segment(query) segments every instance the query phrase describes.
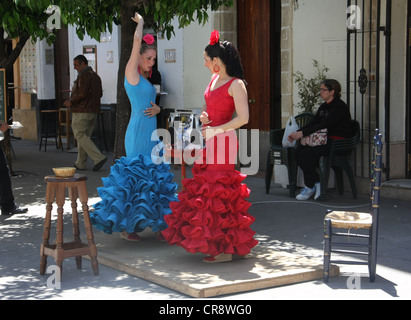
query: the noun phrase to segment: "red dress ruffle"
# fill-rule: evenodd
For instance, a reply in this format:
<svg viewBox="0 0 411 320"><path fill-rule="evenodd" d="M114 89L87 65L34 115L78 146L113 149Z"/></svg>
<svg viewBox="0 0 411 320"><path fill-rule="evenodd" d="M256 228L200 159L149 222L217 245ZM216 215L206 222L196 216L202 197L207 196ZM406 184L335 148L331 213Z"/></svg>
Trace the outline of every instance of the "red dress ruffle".
<svg viewBox="0 0 411 320"><path fill-rule="evenodd" d="M180 202L170 202L171 214L164 217L169 227L162 232L165 239L172 245L177 245L192 253L200 252L210 255L216 255L220 253L243 255L250 253L250 249L259 242L253 238L255 233L249 228L255 219L247 212L251 204L245 199L249 197L250 189L242 181L247 177L236 170L224 171L206 171L207 165L201 165L195 164L193 170L193 179L183 179L184 190L179 193L178 197Z"/></svg>

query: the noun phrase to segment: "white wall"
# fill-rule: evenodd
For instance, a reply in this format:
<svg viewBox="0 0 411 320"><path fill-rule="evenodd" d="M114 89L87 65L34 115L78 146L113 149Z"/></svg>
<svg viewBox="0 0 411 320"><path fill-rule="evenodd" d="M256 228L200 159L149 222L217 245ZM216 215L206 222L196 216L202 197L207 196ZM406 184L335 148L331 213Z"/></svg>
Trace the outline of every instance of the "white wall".
<svg viewBox="0 0 411 320"><path fill-rule="evenodd" d="M172 36L170 40L160 38L160 34L158 35L157 52L158 69L162 77L162 90L168 93L168 95L161 98L161 105L164 105L166 108L179 109L184 107L183 86L183 75L184 71L183 64L184 57L183 50L183 31L178 28L178 22L174 21L173 24L175 32L175 36ZM176 62L165 63L165 54L166 50L175 50L175 54Z"/></svg>
<svg viewBox="0 0 411 320"><path fill-rule="evenodd" d="M174 20L175 35L169 41L166 38L158 40L158 62L159 70L162 76L163 84L163 90L167 92L167 96L161 98L161 104L167 108L180 109L200 109L204 103L204 92L211 78L209 70L204 67L203 53L204 49L208 43L211 31L212 19L213 15L209 13L209 21L204 26L194 22L189 26L183 29L178 29L178 22ZM174 49L176 54L176 63L165 63L165 50Z"/></svg>
<svg viewBox="0 0 411 320"><path fill-rule="evenodd" d="M209 11L209 20L204 26L194 22L189 26L183 29L178 29L178 21L173 22L175 34L169 41L166 37L162 39L158 33L157 54L158 68L162 78L163 91L167 92L167 95L161 98L161 104L167 108L178 109L200 109L204 103L204 92L211 78L211 75L208 69L204 67L203 53L204 49L208 43L211 31L213 15ZM117 75L119 63L120 47L120 32L118 27L114 25L111 42L100 43L92 39L88 36L85 36L83 41L79 40L75 32L74 27L69 27L69 53L70 61L79 54L83 54L83 45L97 45L97 72L102 79L103 87L103 94L102 103L116 103L117 81ZM165 54L166 50L175 50L176 61L171 63L166 63ZM77 73L74 69L71 62L70 77L71 85L77 77ZM107 51L113 51L114 57L114 63L107 63Z"/></svg>
<svg viewBox="0 0 411 320"><path fill-rule="evenodd" d="M294 12L293 21L293 72L301 71L307 77L311 77L315 75L314 69L312 64L314 59L320 62L320 66L325 66L330 69L326 76L340 81L343 88L343 95L345 91L346 67L346 1L336 0L299 0L299 8ZM298 88L294 82L293 98L295 106L299 99L297 94Z"/></svg>
<svg viewBox="0 0 411 320"><path fill-rule="evenodd" d="M101 100L101 104L109 104L117 102L117 77L119 65L120 51L120 29L115 25L113 25L113 32L111 36L111 41L103 42L98 42L86 35L82 41L78 38L74 27L69 26L68 33L70 67L70 80L71 86L77 77L77 73L73 66L73 59L78 55L83 53L83 46L90 45L97 45L97 74L101 77L103 89L103 96ZM113 63L108 62L108 55L112 52L113 54Z"/></svg>
<svg viewBox="0 0 411 320"><path fill-rule="evenodd" d="M54 54L53 45L49 46L45 40L37 41L36 46L36 58L37 86L37 98L40 100L44 100L55 99L55 87ZM48 58L46 62L46 53L49 59Z"/></svg>
<svg viewBox="0 0 411 320"><path fill-rule="evenodd" d="M391 48L391 73L390 118L390 133L391 141L405 141L406 137L405 127L406 101L406 68L407 20L407 6L406 1L394 0L392 4L392 27ZM381 118L384 117L382 113Z"/></svg>
<svg viewBox="0 0 411 320"><path fill-rule="evenodd" d="M293 63L294 72L300 71L307 77L315 75L312 65L312 58L317 60L330 69L326 77L338 79L342 86L342 98L346 101L346 22L347 18L346 11L346 1L336 0L299 0L299 8L294 12L293 23ZM390 95L391 99L390 124L391 131L390 133L391 141L405 141L405 122L399 119L405 119L406 77L406 41L407 5L406 1L397 0L392 2L392 28L391 49L391 82ZM384 65L385 57L385 37L381 31L381 45L380 58L381 62L380 77L380 129L384 134L384 127L385 69ZM381 26L385 26L385 4L382 0ZM298 102L297 87L294 83L294 105ZM358 74L359 70L354 70Z"/></svg>
<svg viewBox="0 0 411 320"><path fill-rule="evenodd" d="M208 45L213 23L212 19L215 16L209 12L209 21L204 26L197 23L192 23L188 28L184 29L184 70L186 71L184 74L184 99L185 107L189 109L199 109L205 104L204 95L205 90L211 79L211 74L208 68L204 67L203 53L206 46Z"/></svg>

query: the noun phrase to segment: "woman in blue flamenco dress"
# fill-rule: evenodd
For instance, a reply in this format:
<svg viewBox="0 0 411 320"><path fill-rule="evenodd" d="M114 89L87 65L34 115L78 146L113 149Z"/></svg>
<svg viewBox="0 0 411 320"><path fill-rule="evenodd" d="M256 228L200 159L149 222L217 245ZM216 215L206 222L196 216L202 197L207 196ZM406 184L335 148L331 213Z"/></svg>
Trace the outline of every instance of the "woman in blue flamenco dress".
<svg viewBox="0 0 411 320"><path fill-rule="evenodd" d="M256 219L247 212L251 204L245 200L249 197L250 189L242 182L247 176L235 170L238 143L235 130L248 122L249 114L247 93L243 77L243 71L237 49L229 42L220 43L218 31L213 31L210 41L204 52L205 65L213 75L210 83L205 92L205 103L200 118L203 125L203 134L206 140L206 147L201 158L197 159L192 169L193 178L183 180L184 190L179 193L178 197L180 201L170 203L172 213L164 218L169 227L161 233L170 245L177 245L192 253L200 252L208 255L203 261L211 263L231 261L233 255L244 256L250 253L251 248L257 245L258 241L254 239L255 232L251 230L250 226ZM235 111L237 116L232 117Z"/></svg>
<svg viewBox="0 0 411 320"><path fill-rule="evenodd" d="M153 37L147 34L143 39L143 18L136 12L132 18L137 24L134 36L132 52L125 70L125 81L124 85L131 104L131 115L125 137L126 156L116 160L108 177L102 178L103 186L97 189L102 201L94 205L95 211L91 213L91 222L98 229L110 234L121 231L120 238L131 241L137 241L142 240L137 233L142 231L149 227L156 233L159 240L163 240L161 231L168 228L163 217L171 213L169 202L178 200L175 194L178 185L172 181L174 176L170 171L170 166L157 160L162 148L158 138L152 141L152 135L156 138L156 114L160 113L160 108L152 102L156 99L156 92L153 86L147 79L150 75L156 58L156 50Z"/></svg>

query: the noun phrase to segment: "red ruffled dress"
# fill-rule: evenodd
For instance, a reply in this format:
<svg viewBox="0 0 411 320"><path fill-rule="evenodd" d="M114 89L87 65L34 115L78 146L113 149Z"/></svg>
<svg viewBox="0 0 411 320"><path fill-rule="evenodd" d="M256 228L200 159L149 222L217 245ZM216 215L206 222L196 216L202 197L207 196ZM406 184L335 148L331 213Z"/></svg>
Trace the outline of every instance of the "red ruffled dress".
<svg viewBox="0 0 411 320"><path fill-rule="evenodd" d="M196 161L192 170L194 178L182 180L184 188L178 195L179 201L170 203L172 213L164 217L169 227L161 232L170 245L178 245L192 253L200 252L205 254L214 256L221 253L243 255L250 253L250 249L257 245L258 241L254 239L255 232L251 230L250 226L256 219L247 212L251 204L244 199L249 197L250 189L242 182L247 176L235 170L236 157L238 149L238 142L235 131L233 130L218 135L206 141L206 146L200 159ZM214 77L205 91L205 98L207 106L207 112L212 126L217 126L229 122L235 110L234 101L227 91L233 80L210 92L210 87Z"/></svg>

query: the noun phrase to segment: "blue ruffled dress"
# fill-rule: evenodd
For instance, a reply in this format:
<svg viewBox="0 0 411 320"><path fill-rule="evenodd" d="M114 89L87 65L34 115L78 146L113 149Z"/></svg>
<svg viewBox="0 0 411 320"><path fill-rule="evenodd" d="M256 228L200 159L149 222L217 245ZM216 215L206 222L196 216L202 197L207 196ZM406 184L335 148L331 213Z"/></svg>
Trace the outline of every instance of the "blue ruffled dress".
<svg viewBox="0 0 411 320"><path fill-rule="evenodd" d="M118 159L112 167L109 176L102 178L103 186L97 189L102 201L94 205L95 211L90 213L91 223L98 229L107 233L127 231L127 233L140 232L149 227L155 232L164 230L168 227L164 220L164 216L171 213L169 202L178 201L175 192L178 185L172 181L174 176L170 171L170 166L165 163L156 164L156 155L161 156L162 146L155 133L156 127L156 117L148 117L144 115L144 110L151 106L151 101L155 101L156 93L154 87L145 78L141 77L138 85L132 85L125 79L125 88L132 107L130 121L127 128L125 139L126 156Z"/></svg>

